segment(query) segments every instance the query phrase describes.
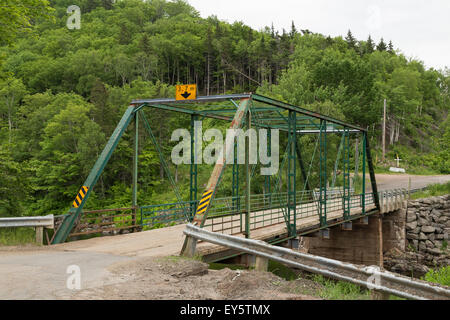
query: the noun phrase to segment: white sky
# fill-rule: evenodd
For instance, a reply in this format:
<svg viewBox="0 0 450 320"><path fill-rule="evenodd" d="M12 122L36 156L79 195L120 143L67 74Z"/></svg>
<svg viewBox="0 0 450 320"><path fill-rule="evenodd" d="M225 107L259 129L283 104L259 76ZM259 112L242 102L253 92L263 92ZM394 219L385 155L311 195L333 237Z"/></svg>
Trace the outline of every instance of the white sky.
<svg viewBox="0 0 450 320"><path fill-rule="evenodd" d="M416 58L424 62L426 66L442 70L445 66L450 67L450 0L339 0L208 0L186 0L199 11L202 17L217 15L219 19L230 22L241 21L255 29L259 30L273 23L276 30L290 30L292 20L298 29L307 29L311 31L333 36L341 35L345 37L349 28L358 40L366 40L369 33L377 44L382 36L386 42L392 40L395 48L400 49L408 57Z"/></svg>

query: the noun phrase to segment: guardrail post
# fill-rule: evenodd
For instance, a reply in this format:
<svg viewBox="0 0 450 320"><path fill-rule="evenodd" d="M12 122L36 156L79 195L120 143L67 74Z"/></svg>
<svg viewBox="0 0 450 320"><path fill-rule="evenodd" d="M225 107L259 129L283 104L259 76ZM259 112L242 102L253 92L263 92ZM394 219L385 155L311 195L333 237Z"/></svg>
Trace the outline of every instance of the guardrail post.
<svg viewBox="0 0 450 320"><path fill-rule="evenodd" d="M384 209L385 201L384 197L384 193L382 190L380 193L380 213L383 214L385 210Z"/></svg>
<svg viewBox="0 0 450 320"><path fill-rule="evenodd" d="M36 234L36 243L39 245L43 245L43 233L44 227L37 227L35 228Z"/></svg>
<svg viewBox="0 0 450 320"><path fill-rule="evenodd" d="M197 241L195 238L188 236L186 238L185 245L182 250L181 253L181 255L185 257L192 258L194 257L196 253L196 249Z"/></svg>

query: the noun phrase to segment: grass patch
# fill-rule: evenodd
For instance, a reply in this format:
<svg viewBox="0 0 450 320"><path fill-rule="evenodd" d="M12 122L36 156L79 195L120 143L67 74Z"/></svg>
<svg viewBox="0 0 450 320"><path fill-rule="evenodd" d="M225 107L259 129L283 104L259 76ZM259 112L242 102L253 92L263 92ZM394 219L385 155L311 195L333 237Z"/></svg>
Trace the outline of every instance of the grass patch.
<svg viewBox="0 0 450 320"><path fill-rule="evenodd" d="M434 184L429 186L423 191L417 193L411 194L411 199L415 200L416 199L426 198L434 196L440 196L450 194L450 182L448 182L444 184Z"/></svg>
<svg viewBox="0 0 450 320"><path fill-rule="evenodd" d="M25 227L21 228L0 228L0 245L7 246L20 245L32 243L34 244L36 235L34 228L28 228Z"/></svg>
<svg viewBox="0 0 450 320"><path fill-rule="evenodd" d="M431 270L424 276L423 280L434 283L443 285L448 286L450 287L450 266L447 266L437 270Z"/></svg>
<svg viewBox="0 0 450 320"><path fill-rule="evenodd" d="M268 271L288 281L292 281L297 279L298 275L290 268L286 266L285 265L275 261L269 260L268 269Z"/></svg>
<svg viewBox="0 0 450 320"><path fill-rule="evenodd" d="M337 281L326 278L321 275L313 275L312 279L323 286L323 289L319 290L319 296L324 299L329 300L370 300L371 298L370 291L359 286L351 283L341 281Z"/></svg>

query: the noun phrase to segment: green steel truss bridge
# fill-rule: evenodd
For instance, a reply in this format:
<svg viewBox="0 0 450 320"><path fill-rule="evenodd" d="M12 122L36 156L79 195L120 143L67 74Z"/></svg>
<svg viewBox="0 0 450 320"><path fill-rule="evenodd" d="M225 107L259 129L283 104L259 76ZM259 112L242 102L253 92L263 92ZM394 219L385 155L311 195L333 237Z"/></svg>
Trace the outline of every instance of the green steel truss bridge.
<svg viewBox="0 0 450 320"><path fill-rule="evenodd" d="M76 197L68 213L60 217L51 244L63 243L71 237L129 229L134 231L183 223L190 223L212 231L252 238L268 238L261 235L272 233L279 229L286 230L282 240L290 239L310 231L327 230L331 225L342 224L380 212L380 196L377 189L367 130L321 114L256 94L236 94L215 96L199 97L195 100L179 101L172 99L134 100L127 109ZM230 129L245 129L253 128L278 129L280 133L280 168L275 176L259 176L257 166L250 164L250 148L246 137L244 164L219 162L215 165L205 188L199 188L199 164L195 164L195 153L198 147L194 132L195 120L214 119L228 125ZM134 136L133 178L131 206L127 208L87 211L83 208L124 133L129 126ZM169 168L170 164L165 158L152 130L151 119L146 111L160 109L191 117L191 153L189 198L181 192ZM159 154L160 160L177 199L175 203L145 205L138 204L139 126L144 128ZM224 146L223 158L233 149L237 161L238 141L234 140ZM195 240L188 238L183 245L183 251L195 250ZM226 170L231 172L231 183L225 185L222 179ZM354 177L358 177L361 170L363 179L358 183L352 183ZM226 197L219 196L221 188L226 188ZM269 136L268 153L272 149ZM371 178L366 187L366 175ZM352 146L358 146L354 154Z"/></svg>

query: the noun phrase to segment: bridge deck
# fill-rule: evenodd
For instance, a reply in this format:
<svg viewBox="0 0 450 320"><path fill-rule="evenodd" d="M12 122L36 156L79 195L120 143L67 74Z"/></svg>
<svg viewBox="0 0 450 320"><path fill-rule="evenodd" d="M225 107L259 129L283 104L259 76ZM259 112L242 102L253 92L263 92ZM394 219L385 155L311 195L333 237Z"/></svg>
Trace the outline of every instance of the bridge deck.
<svg viewBox="0 0 450 320"><path fill-rule="evenodd" d="M250 237L254 239L266 241L277 237L282 238L286 238L288 233L282 210L282 208L277 209L257 211L251 213L251 223L254 227L250 232ZM320 225L319 217L317 213L317 209L311 210L314 203L308 203L297 206L297 218L296 225L298 233L304 233L310 231L315 231ZM211 231L222 231L223 233L232 234L239 237L244 237L244 233L240 231L240 225L234 226L234 224L240 220L240 216L231 216L223 218L216 218L221 220L222 224L222 230L215 230L219 228L214 228L214 224L206 228ZM342 202L341 198L331 200L327 201L327 207L334 209L327 213L327 223L332 224L338 222L343 216ZM198 253L203 256L207 256L219 253L227 249L217 245L206 243L199 243L197 246ZM359 215L363 212L361 207L356 207L351 209L351 216ZM374 204L366 205L366 212L372 211L376 208ZM268 215L270 218L270 223L268 226ZM358 197L354 197L354 200Z"/></svg>
<svg viewBox="0 0 450 320"><path fill-rule="evenodd" d="M66 243L52 246L56 250L108 253L116 255L138 257L153 257L175 255L180 253L184 237L183 232L186 226L184 223L180 225L137 233L108 237L96 238ZM251 238L261 240L268 240L277 237L283 238L287 236L287 229L284 220L282 210L278 208L278 212L272 210L268 214L267 210L252 212L251 215L255 222L256 229L251 230ZM297 229L300 233L312 231L319 225L319 219L316 210L314 215L311 209L311 204L305 204L297 207ZM227 249L217 245L200 242L197 247L199 254L206 256L211 255L220 256L223 254L225 257ZM343 211L341 209L330 212L326 215L330 224L343 217ZM261 226L266 222L259 221L265 216L261 213L265 213L272 216L272 225ZM361 213L361 208L352 208L351 215L357 215ZM373 210L375 207L371 205L366 208L367 211ZM244 237L241 232L236 232L234 235ZM339 209L337 201L333 200L336 204L336 208ZM227 217L227 219L233 219L233 217ZM216 218L213 220L222 219L224 218ZM228 229L229 234L232 229ZM225 222L224 225L231 222Z"/></svg>

